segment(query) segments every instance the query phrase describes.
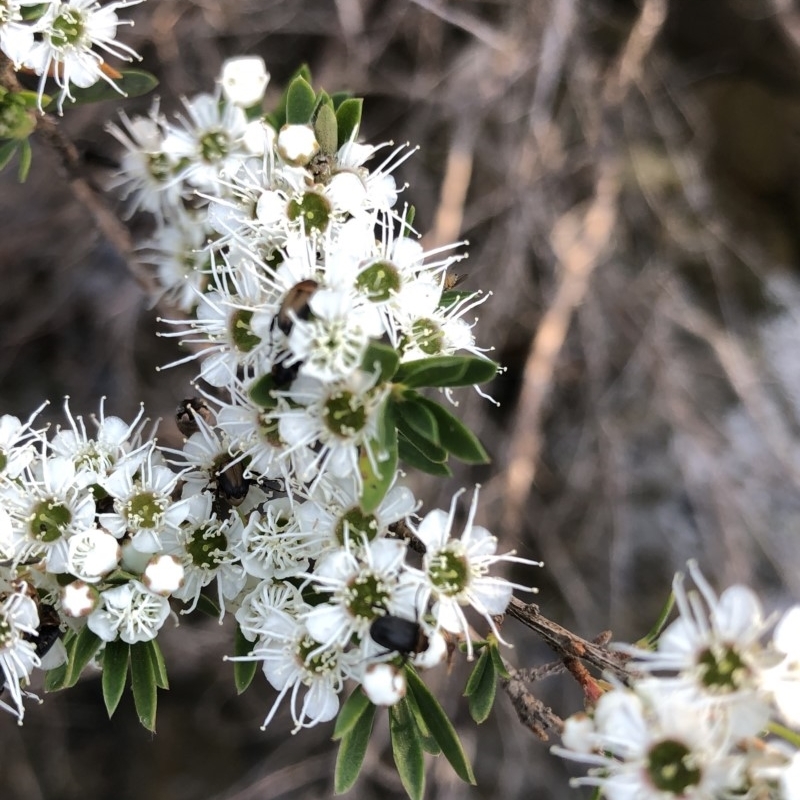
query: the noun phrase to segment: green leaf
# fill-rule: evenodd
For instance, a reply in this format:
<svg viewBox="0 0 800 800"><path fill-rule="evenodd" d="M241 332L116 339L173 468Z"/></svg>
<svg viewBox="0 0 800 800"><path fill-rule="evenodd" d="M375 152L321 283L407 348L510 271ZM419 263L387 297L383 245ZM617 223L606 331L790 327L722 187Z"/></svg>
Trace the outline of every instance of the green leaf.
<svg viewBox="0 0 800 800"><path fill-rule="evenodd" d="M22 6L19 11L23 21L29 22L37 20L51 7L51 3L41 3L33 5Z"/></svg>
<svg viewBox="0 0 800 800"><path fill-rule="evenodd" d="M480 656L476 662L465 687L464 696L468 697L474 694L480 683L483 674L486 669L488 663L491 659L488 647L484 647L481 652Z"/></svg>
<svg viewBox="0 0 800 800"><path fill-rule="evenodd" d="M411 399L405 399L397 404L397 409L400 421L406 423L407 428L412 430L425 440L437 445L441 444L436 416L427 408L421 396L414 392ZM405 429L401 425L401 430Z"/></svg>
<svg viewBox="0 0 800 800"><path fill-rule="evenodd" d="M477 724L481 724L488 718L495 700L497 684L497 676L488 646L481 655L479 662L484 660L484 666L477 676L477 679L472 686L472 690L468 695L468 703L470 714ZM468 684L468 689L477 670L477 664L476 669L470 677Z"/></svg>
<svg viewBox="0 0 800 800"><path fill-rule="evenodd" d="M421 800L424 794L425 774L423 749L420 737L407 701L403 699L389 709L389 718L391 741L394 759L402 784L411 800Z"/></svg>
<svg viewBox="0 0 800 800"><path fill-rule="evenodd" d="M636 643L639 646L648 649L654 649L659 637L664 629L675 604L675 595L671 591L667 599L661 610L658 618L653 626L643 639Z"/></svg>
<svg viewBox="0 0 800 800"><path fill-rule="evenodd" d="M430 459L423 453L403 435L398 437L398 456L403 462L409 466L430 474L443 477L450 477L452 473L448 466L444 463L434 461Z"/></svg>
<svg viewBox="0 0 800 800"><path fill-rule="evenodd" d="M408 690L412 693L427 727L441 748L442 752L461 779L466 782L474 785L476 783L472 768L452 724L439 703L411 666L407 663L406 668Z"/></svg>
<svg viewBox="0 0 800 800"><path fill-rule="evenodd" d="M77 634L72 654L68 663L66 681L63 688L68 688L76 684L83 670L99 649L103 641L86 626Z"/></svg>
<svg viewBox="0 0 800 800"><path fill-rule="evenodd" d="M394 375L399 365L399 357L395 349L390 346L380 343L374 340L370 340L361 364L361 369L368 373L372 374L379 369L379 375L377 383L383 383L389 381Z"/></svg>
<svg viewBox="0 0 800 800"><path fill-rule="evenodd" d="M349 98L342 101L336 110L337 131L338 146L341 147L346 143L357 136L362 114L363 103L363 99L359 98Z"/></svg>
<svg viewBox="0 0 800 800"><path fill-rule="evenodd" d="M415 724L419 733L422 745L425 751L434 756L439 756L441 753L441 749L436 741L430 733L420 711L413 693L408 692L406 696L406 700L409 708L413 716Z"/></svg>
<svg viewBox="0 0 800 800"><path fill-rule="evenodd" d="M413 429L409 427L406 421L401 416L398 420L398 429L402 437L406 439L423 457L432 462L439 464L444 464L448 458L448 453L444 448L424 438Z"/></svg>
<svg viewBox="0 0 800 800"><path fill-rule="evenodd" d="M257 661L233 661L235 686L238 694L242 694L250 685L257 671L258 665ZM247 639L242 632L240 627L237 624L234 645L234 652L235 656L246 656L250 654L255 644Z"/></svg>
<svg viewBox="0 0 800 800"><path fill-rule="evenodd" d="M19 145L19 140L13 139L9 139L0 144L0 171L9 163L16 151Z"/></svg>
<svg viewBox="0 0 800 800"><path fill-rule="evenodd" d="M169 689L169 684L165 660L156 639L143 643L148 651L150 656L155 677L157 687L165 690Z"/></svg>
<svg viewBox="0 0 800 800"><path fill-rule="evenodd" d="M132 69L133 70L121 70L119 78L113 78L113 85L102 78L91 86L84 88L70 86L70 91L75 101L66 100L65 105L80 105L109 100L119 100L122 95L129 98L140 96L151 92L158 84L158 79L153 75L145 71ZM53 110L57 105L57 97L44 107L45 111Z"/></svg>
<svg viewBox="0 0 800 800"><path fill-rule="evenodd" d="M342 738L351 731L371 703L364 693L360 686L357 686L350 695L338 713L332 738L334 741Z"/></svg>
<svg viewBox="0 0 800 800"><path fill-rule="evenodd" d="M20 145L20 159L18 171L18 179L20 183L24 183L26 180L30 169L32 157L32 151L29 139L23 139Z"/></svg>
<svg viewBox="0 0 800 800"><path fill-rule="evenodd" d="M405 209L403 219L400 228L400 235L404 237L410 236L413 232L413 224L416 211L415 206L409 204Z"/></svg>
<svg viewBox="0 0 800 800"><path fill-rule="evenodd" d="M102 687L104 702L110 719L113 715L124 691L128 670L130 645L120 640L115 640L106 644L103 655Z"/></svg>
<svg viewBox="0 0 800 800"><path fill-rule="evenodd" d="M220 618L220 609L207 595L201 594L198 599L196 609L208 616L216 618Z"/></svg>
<svg viewBox="0 0 800 800"><path fill-rule="evenodd" d="M271 392L276 388L275 381L271 374L266 374L256 381L250 389L249 392L251 399L258 405L267 408L273 408L277 406L277 400Z"/></svg>
<svg viewBox="0 0 800 800"><path fill-rule="evenodd" d="M289 85L286 96L286 124L310 124L316 101L316 95L309 82L302 76L298 75Z"/></svg>
<svg viewBox="0 0 800 800"><path fill-rule="evenodd" d="M71 661L74 657L77 635L71 630L67 632L62 640L66 651L66 661L58 667L47 671L45 678L45 691L50 692L57 691L65 687L68 676L68 668Z"/></svg>
<svg viewBox="0 0 800 800"><path fill-rule="evenodd" d="M477 437L456 417L440 404L421 396L418 404L422 407L426 408L435 419L438 428L440 444L448 451L465 463L476 464L488 463L490 459Z"/></svg>
<svg viewBox="0 0 800 800"><path fill-rule="evenodd" d="M144 642L140 642L130 646L131 683L136 711L142 725L152 733L155 729L157 702L157 679L149 651Z"/></svg>
<svg viewBox="0 0 800 800"><path fill-rule="evenodd" d="M336 794L341 794L349 790L354 784L361 770L372 730L376 708L371 703L341 740L336 761L334 777L334 789Z"/></svg>
<svg viewBox="0 0 800 800"><path fill-rule="evenodd" d="M362 495L360 501L362 509L365 513L372 513L381 503L396 476L398 457L398 443L393 402L388 395L379 413L376 437L360 449L359 468L363 484ZM371 450L375 464L373 465L367 452L367 446Z"/></svg>
<svg viewBox="0 0 800 800"><path fill-rule="evenodd" d="M352 93L345 91L341 91L335 92L331 95L331 100L334 110L338 110L342 103L352 97Z"/></svg>
<svg viewBox="0 0 800 800"><path fill-rule="evenodd" d="M495 671L497 675L504 679L510 679L510 674L504 664L496 641L494 641L490 644L489 648Z"/></svg>
<svg viewBox="0 0 800 800"><path fill-rule="evenodd" d="M337 150L337 122L335 113L331 105L325 103L320 106L316 116L314 126L315 136L322 152L328 154L334 154Z"/></svg>
<svg viewBox="0 0 800 800"><path fill-rule="evenodd" d="M411 361L401 364L395 377L395 382L414 388L426 386L431 387L450 387L475 385L489 381L497 374L498 365L491 360L470 356L438 356Z"/></svg>
<svg viewBox="0 0 800 800"><path fill-rule="evenodd" d="M441 308L446 308L466 298L475 296L478 293L474 291L454 290L446 290L442 292L438 305Z"/></svg>

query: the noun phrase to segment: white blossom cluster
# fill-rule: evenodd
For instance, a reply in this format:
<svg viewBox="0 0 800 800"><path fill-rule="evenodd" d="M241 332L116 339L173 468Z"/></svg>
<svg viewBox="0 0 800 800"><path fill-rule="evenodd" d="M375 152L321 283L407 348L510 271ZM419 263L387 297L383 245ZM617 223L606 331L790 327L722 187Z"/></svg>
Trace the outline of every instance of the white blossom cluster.
<svg viewBox="0 0 800 800"><path fill-rule="evenodd" d="M403 215L394 212L398 192L391 172L410 150L401 147L371 171L364 163L380 149L357 143L356 132L338 149L323 153L312 125L286 124L276 131L258 109L268 78L262 61L249 58L225 64L217 93L184 100L185 114L170 122L154 106L147 118L123 118L111 131L126 148L117 184L126 190L134 208L152 213L156 230L148 245L167 301L188 313L188 322L173 323L198 362L197 396L180 407L178 423L186 439L180 451L162 448L144 433L141 413L131 425L101 413L91 434L80 416L50 436L32 420L2 419L0 446L5 471L0 486L0 577L6 578L6 603L24 605L22 588L58 615L62 631L76 633L86 627L104 642L146 643L157 636L170 614L170 599L183 603L182 614L213 597L221 620L231 613L252 649L238 659L258 661L278 695L265 724L287 698L296 730L335 717L346 680L358 681L375 703L394 704L406 691L400 657L428 667L443 660L446 634L472 652L469 606L500 639L492 617L504 612L515 584L489 573L497 562L524 560L497 554L497 539L476 523L477 489L460 537L454 533L458 492L448 513L437 509L418 521L416 500L397 472L371 507L364 504L364 462L378 470L385 458L378 430L393 386L366 354L379 343L402 363L455 353L480 354L464 314L484 298L448 292L447 269L459 258L448 251L425 253ZM17 713L22 715L21 690L38 660L36 618L20 613L19 633L0 654Z"/></svg>
<svg viewBox="0 0 800 800"><path fill-rule="evenodd" d="M799 800L800 788L800 605L789 609L774 626L775 618L765 617L759 598L747 587L735 584L717 597L693 561L688 567L697 589L686 590L682 573L677 575L672 588L680 616L663 631L655 651L623 644L617 647L632 656L630 686L617 685L601 696L592 715L578 714L566 720L562 747L553 750L564 757L593 765L588 776L573 780L573 784L595 786L610 800L722 800L741 798L756 800Z"/></svg>
<svg viewBox="0 0 800 800"><path fill-rule="evenodd" d="M0 48L16 69L26 69L40 76L38 94L40 111L47 78L54 78L59 90L57 104L60 112L66 99L74 99L69 86L87 88L102 79L119 91L115 83L116 72L106 66L104 56L109 55L125 61L130 61L139 57L130 47L115 40L118 26L133 23L128 20L119 20L117 11L139 3L144 0L121 0L103 5L95 0L0 0Z"/></svg>

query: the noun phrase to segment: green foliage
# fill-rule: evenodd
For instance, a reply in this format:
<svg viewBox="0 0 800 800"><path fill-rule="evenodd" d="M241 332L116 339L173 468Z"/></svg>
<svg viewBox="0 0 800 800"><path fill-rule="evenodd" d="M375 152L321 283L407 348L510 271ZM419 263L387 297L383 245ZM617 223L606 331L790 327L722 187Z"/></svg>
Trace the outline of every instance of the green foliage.
<svg viewBox="0 0 800 800"><path fill-rule="evenodd" d="M360 686L357 686L342 706L337 717L334 730L332 737L334 741L340 740L354 728L360 718L371 704Z"/></svg>
<svg viewBox="0 0 800 800"><path fill-rule="evenodd" d="M487 382L497 374L498 365L491 360L472 356L438 356L401 363L394 380L410 388L471 386Z"/></svg>
<svg viewBox="0 0 800 800"><path fill-rule="evenodd" d="M331 155L337 151L337 122L335 113L332 107L329 103L324 103L319 108L315 119L314 126L315 136L323 153Z"/></svg>
<svg viewBox="0 0 800 800"><path fill-rule="evenodd" d="M117 640L106 644L103 654L102 686L104 701L109 717L113 716L125 688L129 665L130 646L121 640Z"/></svg>
<svg viewBox="0 0 800 800"><path fill-rule="evenodd" d="M362 510L367 513L373 512L380 504L396 477L398 458L398 440L394 409L391 397L386 397L378 416L376 436L366 446L362 446L359 461L359 469L362 479L363 488L360 500ZM370 459L369 451L373 455Z"/></svg>
<svg viewBox="0 0 800 800"><path fill-rule="evenodd" d="M361 705L361 712L357 714L349 711L347 715L346 731L341 734L334 775L334 789L336 794L341 794L349 790L355 783L362 767L368 744L371 736L376 708L369 700L365 706L361 700L356 700L356 711ZM348 705L352 696L344 706Z"/></svg>
<svg viewBox="0 0 800 800"><path fill-rule="evenodd" d="M383 383L389 381L395 374L399 365L399 356L393 347L371 340L367 348L360 367L366 372L372 374L378 369L378 383Z"/></svg>
<svg viewBox="0 0 800 800"><path fill-rule="evenodd" d="M70 90L73 100L69 101L64 105L81 105L110 100L119 100L121 95L129 98L144 95L154 90L158 84L158 80L154 75L142 70L131 69L121 71L118 78L113 78L113 85L105 80L101 79L91 86L84 88L70 86ZM52 111L56 109L57 101L52 99L48 105L43 105L44 111Z"/></svg>
<svg viewBox="0 0 800 800"><path fill-rule="evenodd" d="M158 677L150 651L149 642L140 642L130 646L130 661L131 683L135 707L141 724L149 731L155 731Z"/></svg>
<svg viewBox="0 0 800 800"><path fill-rule="evenodd" d="M407 700L403 699L389 709L389 718L391 742L394 760L403 786L411 800L421 800L424 794L425 778L424 752L419 729L416 724Z"/></svg>
<svg viewBox="0 0 800 800"><path fill-rule="evenodd" d="M487 644L483 649L468 680L464 694L468 699L468 705L472 718L479 724L487 719L493 706L496 693L497 681L497 675L494 661L492 657L492 648L496 649L496 644Z"/></svg>
<svg viewBox="0 0 800 800"><path fill-rule="evenodd" d="M234 661L234 680L238 695L242 694L250 685L257 671L258 665L256 661ZM234 652L235 656L245 656L249 655L253 648L253 643L246 638L237 624L236 630L234 648Z"/></svg>
<svg viewBox="0 0 800 800"><path fill-rule="evenodd" d="M362 114L363 104L363 100L359 98L349 98L342 101L336 109L337 135L339 148L357 136Z"/></svg>
<svg viewBox="0 0 800 800"><path fill-rule="evenodd" d="M316 96L309 82L305 77L298 75L289 85L286 95L286 124L294 124L305 125L311 122L316 103Z"/></svg>

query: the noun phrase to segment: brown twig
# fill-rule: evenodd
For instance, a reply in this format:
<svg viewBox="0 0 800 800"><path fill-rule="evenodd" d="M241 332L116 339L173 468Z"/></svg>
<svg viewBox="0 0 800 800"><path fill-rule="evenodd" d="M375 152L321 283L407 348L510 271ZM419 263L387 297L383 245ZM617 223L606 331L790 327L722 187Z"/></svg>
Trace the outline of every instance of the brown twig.
<svg viewBox="0 0 800 800"><path fill-rule="evenodd" d="M509 697L521 723L528 728L542 741L548 741L550 733L560 734L563 729L563 720L559 717L547 706L530 692L525 685L525 676L521 672L506 664L510 677L501 681L501 686Z"/></svg>

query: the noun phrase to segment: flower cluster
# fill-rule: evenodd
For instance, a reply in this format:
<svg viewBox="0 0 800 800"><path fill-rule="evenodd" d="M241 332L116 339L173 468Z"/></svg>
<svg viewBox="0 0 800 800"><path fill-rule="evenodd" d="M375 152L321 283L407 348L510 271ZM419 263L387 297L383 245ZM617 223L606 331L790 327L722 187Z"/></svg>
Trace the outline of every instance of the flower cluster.
<svg viewBox="0 0 800 800"><path fill-rule="evenodd" d="M659 637L657 650L619 644L618 648L632 656L630 687L616 685L600 698L591 718L581 713L567 720L563 737L564 748L553 748L562 756L594 765L588 776L574 780L573 784L598 786L607 798L715 800L734 797L800 799L800 680L800 607L792 607L773 628L774 619L765 618L758 597L746 586L731 586L718 598L693 562L688 567L697 590L686 590L682 573L677 575L672 588L680 615Z"/></svg>
<svg viewBox="0 0 800 800"><path fill-rule="evenodd" d="M104 58L98 51L128 62L139 57L131 48L115 40L118 26L133 22L119 20L117 12L144 0L118 0L103 6L95 0L4 0L0 4L0 48L16 68L32 71L39 76L38 101L41 111L47 77L54 78L59 90L57 105L60 112L66 99L73 99L70 87L86 88L102 80L122 93L115 83L118 74L106 65Z"/></svg>
<svg viewBox="0 0 800 800"><path fill-rule="evenodd" d="M0 425L3 460L0 549L10 605L23 581L38 608L50 608L65 636L67 656L93 650L104 670L120 662L119 647L152 648L173 607L187 613L212 601L221 620L232 613L248 646L236 659L256 661L278 694L265 725L287 697L296 730L335 717L346 680L358 681L373 702L394 705L405 695L405 659L425 668L443 660L449 642L464 641L470 659L474 648L467 608L500 640L493 617L504 612L515 584L489 573L498 562L523 560L497 553L497 539L476 523L477 489L460 537L455 534L457 493L449 512L432 511L419 522L417 502L398 469L399 458L444 475L448 455L479 463L487 458L476 438L442 405L420 393L422 386L445 391L489 380L497 368L478 348L464 315L485 296L454 291L447 269L460 258L451 248L426 253L415 238L410 210L395 211L398 192L392 172L412 150L400 146L372 170L365 163L382 148L357 143L360 101L316 95L304 77L294 79L277 111L267 116L259 108L269 78L260 58L226 62L216 92L184 100L185 114L169 122L155 105L145 118L122 117L110 130L126 148L116 180L136 210L152 213L155 229L147 246L168 302L187 315L168 324L198 362L197 393L177 410L184 447L165 449L144 433L142 413L130 425L101 412L90 435L82 418L67 413L69 424L53 433L7 416ZM5 676L21 715L20 691L37 660L37 620L19 614L21 635L30 658L8 654Z"/></svg>

